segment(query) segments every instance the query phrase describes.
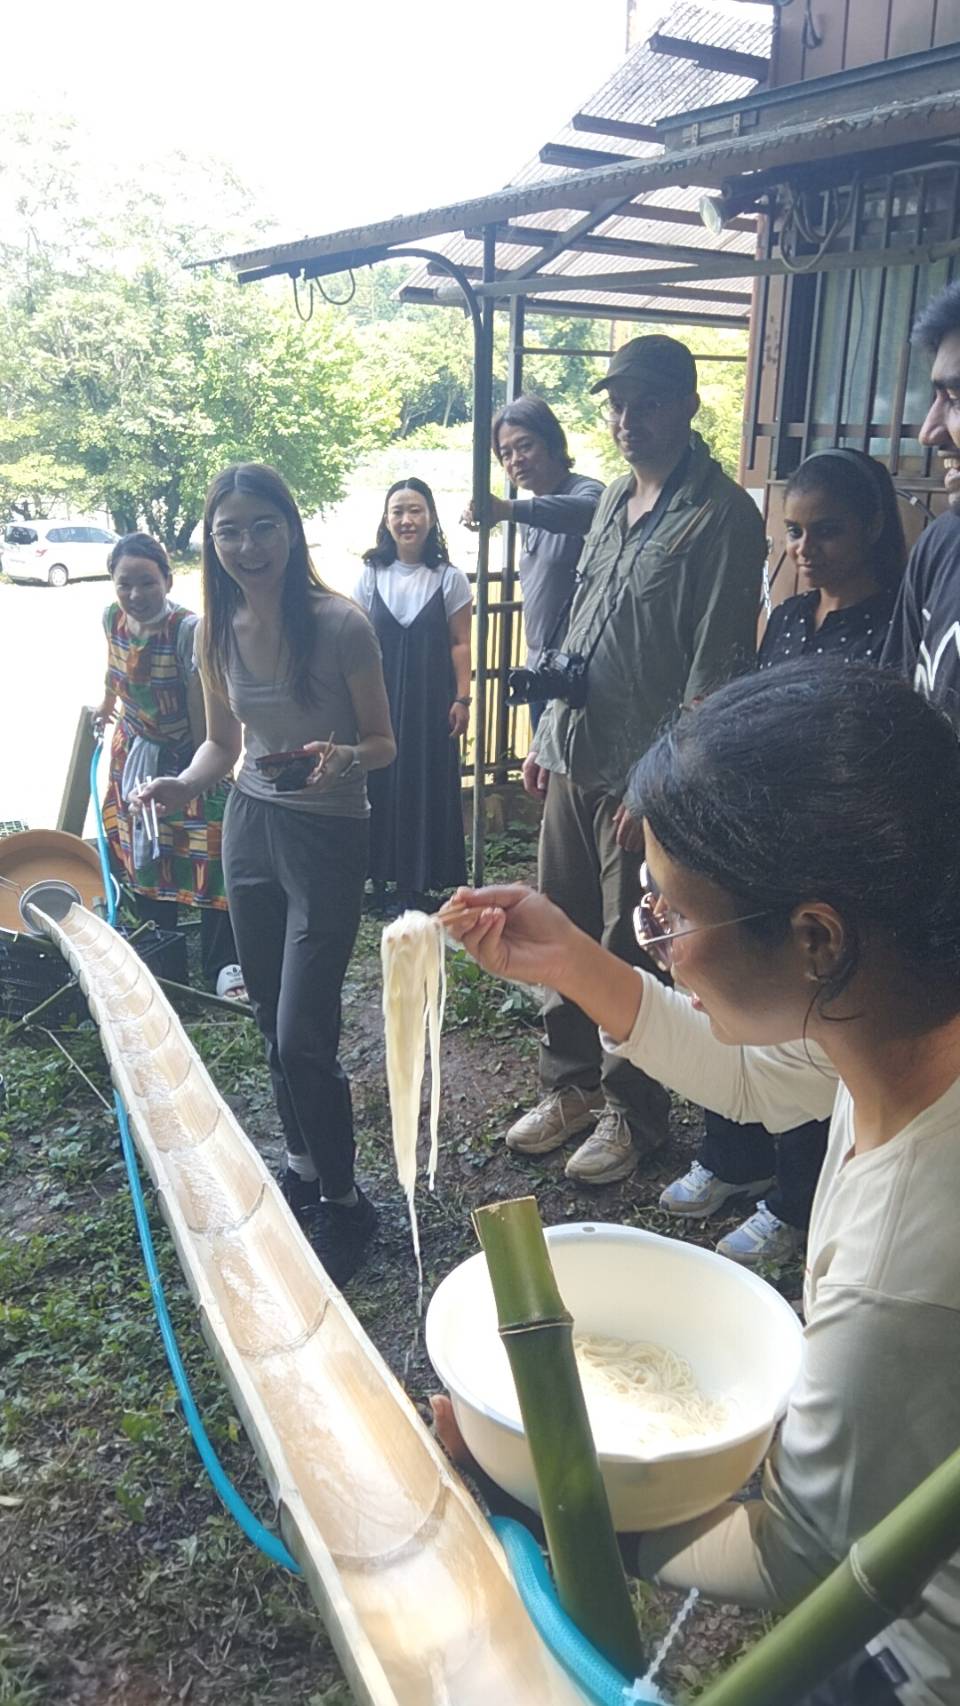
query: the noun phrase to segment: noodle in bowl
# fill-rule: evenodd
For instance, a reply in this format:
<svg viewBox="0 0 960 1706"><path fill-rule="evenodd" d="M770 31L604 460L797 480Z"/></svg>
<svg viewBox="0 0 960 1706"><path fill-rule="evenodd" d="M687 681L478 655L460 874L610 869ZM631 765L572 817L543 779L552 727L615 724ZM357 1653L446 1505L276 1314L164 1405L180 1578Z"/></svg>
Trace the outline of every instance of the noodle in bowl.
<svg viewBox="0 0 960 1706"><path fill-rule="evenodd" d="M711 1251L633 1228L591 1223L550 1228L546 1234L560 1290L573 1319L579 1362L592 1363L583 1385L616 1527L623 1531L670 1526L715 1508L747 1481L767 1452L799 1372L803 1332L794 1311L766 1281ZM438 1286L426 1314L426 1346L435 1370L449 1392L463 1437L481 1467L511 1494L536 1510L535 1483L507 1358L499 1338L494 1300L482 1254L461 1264ZM650 1390L654 1414L651 1426L637 1422L636 1381ZM633 1368L623 1368L624 1346L636 1351Z"/></svg>

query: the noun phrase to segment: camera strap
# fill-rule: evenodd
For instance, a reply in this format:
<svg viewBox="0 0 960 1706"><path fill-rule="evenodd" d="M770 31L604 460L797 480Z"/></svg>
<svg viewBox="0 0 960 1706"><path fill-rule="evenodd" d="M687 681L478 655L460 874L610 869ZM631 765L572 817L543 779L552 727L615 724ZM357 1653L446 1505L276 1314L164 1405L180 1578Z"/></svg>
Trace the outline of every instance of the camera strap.
<svg viewBox="0 0 960 1706"><path fill-rule="evenodd" d="M664 483L652 508L640 521L635 534L625 536L610 579L616 572L622 557L622 553L629 541L637 552L642 550L654 533L663 515L686 476L690 459L690 449L688 448ZM618 595L611 600L585 656L585 662L589 665L595 654L606 627L618 610L626 589L626 579L621 579ZM629 501L630 494L628 491L610 519L614 520Z"/></svg>

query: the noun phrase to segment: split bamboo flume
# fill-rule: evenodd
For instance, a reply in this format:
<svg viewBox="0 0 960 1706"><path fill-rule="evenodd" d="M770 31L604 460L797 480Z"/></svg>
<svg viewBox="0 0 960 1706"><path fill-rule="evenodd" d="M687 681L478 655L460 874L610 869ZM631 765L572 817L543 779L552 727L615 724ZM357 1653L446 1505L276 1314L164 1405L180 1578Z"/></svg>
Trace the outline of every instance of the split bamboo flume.
<svg viewBox="0 0 960 1706"><path fill-rule="evenodd" d="M148 968L108 924L75 905L60 924L45 920L45 928L78 975L131 1123L140 1156L149 1171L210 1344L268 1480L285 1543L303 1569L359 1706L576 1706L583 1698L541 1643L521 1604L493 1532L298 1230L274 1180L217 1091Z"/></svg>
<svg viewBox="0 0 960 1706"><path fill-rule="evenodd" d="M534 1197L496 1203L474 1211L474 1224L487 1261L498 1317L500 1335L511 1367L525 1433L537 1483L538 1499L560 1603L582 1634L627 1678L637 1677L643 1669L639 1636L589 1421L573 1346L573 1323L560 1295Z"/></svg>

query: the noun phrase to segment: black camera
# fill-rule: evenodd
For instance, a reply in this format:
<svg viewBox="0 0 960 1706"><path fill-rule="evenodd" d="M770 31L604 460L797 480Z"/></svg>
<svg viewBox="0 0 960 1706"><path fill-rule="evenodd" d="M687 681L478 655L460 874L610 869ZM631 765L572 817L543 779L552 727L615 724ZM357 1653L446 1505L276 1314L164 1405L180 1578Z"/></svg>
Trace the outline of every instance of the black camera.
<svg viewBox="0 0 960 1706"><path fill-rule="evenodd" d="M586 705L587 693L588 659L580 654L548 649L541 654L540 664L536 669L520 668L511 669L508 674L508 704L520 705L560 698L576 710Z"/></svg>

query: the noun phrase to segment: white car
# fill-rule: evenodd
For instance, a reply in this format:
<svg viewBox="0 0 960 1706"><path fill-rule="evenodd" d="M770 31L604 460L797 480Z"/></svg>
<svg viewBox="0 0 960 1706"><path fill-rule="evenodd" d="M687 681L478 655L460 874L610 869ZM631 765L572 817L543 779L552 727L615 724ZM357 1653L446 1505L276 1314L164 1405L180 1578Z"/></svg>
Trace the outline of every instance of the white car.
<svg viewBox="0 0 960 1706"><path fill-rule="evenodd" d="M108 577L107 560L110 549L120 537L110 530L94 523L72 521L32 520L8 524L3 531L2 570L10 579L24 581L42 581L51 586L63 587L71 580L85 578L104 578Z"/></svg>

